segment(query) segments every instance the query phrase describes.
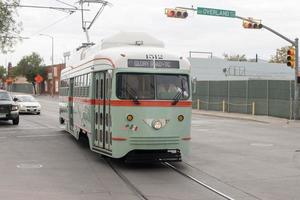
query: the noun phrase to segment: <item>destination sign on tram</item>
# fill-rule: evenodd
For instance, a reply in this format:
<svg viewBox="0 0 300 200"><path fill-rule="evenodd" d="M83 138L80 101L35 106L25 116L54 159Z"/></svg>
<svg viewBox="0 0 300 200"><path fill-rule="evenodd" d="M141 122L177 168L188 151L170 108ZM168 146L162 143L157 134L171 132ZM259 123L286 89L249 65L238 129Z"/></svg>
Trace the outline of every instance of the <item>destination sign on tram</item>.
<svg viewBox="0 0 300 200"><path fill-rule="evenodd" d="M149 68L153 68L154 66L153 60L137 59L128 59L128 67L136 67Z"/></svg>
<svg viewBox="0 0 300 200"><path fill-rule="evenodd" d="M155 67L158 68L170 68L179 69L179 61L162 60L161 60L155 60Z"/></svg>
<svg viewBox="0 0 300 200"><path fill-rule="evenodd" d="M128 67L132 67L147 68L154 68L155 65L155 68L164 68L175 69L179 69L179 61L165 60L158 60L152 61L154 60L136 59L128 59Z"/></svg>

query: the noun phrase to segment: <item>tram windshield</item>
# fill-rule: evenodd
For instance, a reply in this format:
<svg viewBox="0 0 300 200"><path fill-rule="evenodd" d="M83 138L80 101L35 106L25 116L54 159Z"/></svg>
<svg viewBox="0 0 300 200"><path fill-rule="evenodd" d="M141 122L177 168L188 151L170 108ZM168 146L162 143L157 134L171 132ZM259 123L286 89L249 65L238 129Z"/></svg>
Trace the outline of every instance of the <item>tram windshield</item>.
<svg viewBox="0 0 300 200"><path fill-rule="evenodd" d="M188 77L187 75L169 74L150 74L128 73L117 73L117 97L121 99L130 99L141 100L146 99L169 100L185 100L189 98L189 90Z"/></svg>

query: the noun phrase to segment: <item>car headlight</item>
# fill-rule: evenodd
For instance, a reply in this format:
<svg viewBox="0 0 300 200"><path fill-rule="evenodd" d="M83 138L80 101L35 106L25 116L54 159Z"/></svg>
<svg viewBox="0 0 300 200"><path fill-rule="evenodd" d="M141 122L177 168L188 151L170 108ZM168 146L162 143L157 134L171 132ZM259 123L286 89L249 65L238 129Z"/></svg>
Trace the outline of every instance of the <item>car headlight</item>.
<svg viewBox="0 0 300 200"><path fill-rule="evenodd" d="M11 108L11 111L14 111L18 110L19 107L17 105L13 105Z"/></svg>
<svg viewBox="0 0 300 200"><path fill-rule="evenodd" d="M162 123L159 121L153 121L152 123L152 127L157 130L160 130L158 129L162 128Z"/></svg>

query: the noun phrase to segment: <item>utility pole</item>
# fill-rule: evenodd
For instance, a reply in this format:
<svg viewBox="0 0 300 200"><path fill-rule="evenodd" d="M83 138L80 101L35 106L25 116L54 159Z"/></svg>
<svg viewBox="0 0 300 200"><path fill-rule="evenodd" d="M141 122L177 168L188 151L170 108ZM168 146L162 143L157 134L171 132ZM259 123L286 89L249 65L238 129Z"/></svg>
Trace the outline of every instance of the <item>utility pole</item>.
<svg viewBox="0 0 300 200"><path fill-rule="evenodd" d="M299 85L298 81L299 71L299 47L298 38L296 38L295 41L295 72L295 81L294 86L295 90L294 95L294 119L298 119L299 109Z"/></svg>
<svg viewBox="0 0 300 200"><path fill-rule="evenodd" d="M51 58L52 66L52 71L51 69L52 76L52 80L51 95L53 98L55 89L54 73L54 37L50 35L44 34L40 34L41 36L45 36L51 38L52 44L52 51L51 49L52 54Z"/></svg>

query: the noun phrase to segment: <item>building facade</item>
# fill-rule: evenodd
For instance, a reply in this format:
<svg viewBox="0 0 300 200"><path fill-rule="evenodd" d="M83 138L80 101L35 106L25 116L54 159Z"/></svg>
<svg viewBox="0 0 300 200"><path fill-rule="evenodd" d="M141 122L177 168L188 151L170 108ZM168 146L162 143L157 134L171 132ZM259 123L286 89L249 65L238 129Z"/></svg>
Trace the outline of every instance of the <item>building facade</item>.
<svg viewBox="0 0 300 200"><path fill-rule="evenodd" d="M47 78L41 84L41 92L42 94L57 95L59 94L59 86L61 74L61 71L65 68L65 64L57 64L53 66L46 66L45 69Z"/></svg>

